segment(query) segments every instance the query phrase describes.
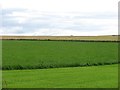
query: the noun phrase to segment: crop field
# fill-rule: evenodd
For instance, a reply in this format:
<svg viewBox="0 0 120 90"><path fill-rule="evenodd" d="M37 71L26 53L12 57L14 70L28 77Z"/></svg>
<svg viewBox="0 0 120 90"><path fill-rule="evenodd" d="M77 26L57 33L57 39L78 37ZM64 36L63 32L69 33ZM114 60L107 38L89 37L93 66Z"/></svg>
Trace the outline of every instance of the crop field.
<svg viewBox="0 0 120 90"><path fill-rule="evenodd" d="M53 41L27 40L2 40L2 70L3 68L2 75L3 73L2 80L2 87L5 88L117 88L118 86L118 42L94 42L64 41Z"/></svg>
<svg viewBox="0 0 120 90"><path fill-rule="evenodd" d="M24 39L29 40L29 39L36 40L88 40L101 41L119 41L119 39L118 39L120 36L116 35L107 35L103 36L0 36L0 39L7 40L15 39L13 40L17 39L16 40L20 39Z"/></svg>
<svg viewBox="0 0 120 90"><path fill-rule="evenodd" d="M103 66L98 66L84 67L80 67L62 68L46 69L42 69L26 70L4 70L3 73L3 88L117 88L118 86L118 65L107 65Z"/></svg>
<svg viewBox="0 0 120 90"><path fill-rule="evenodd" d="M118 63L118 43L116 42L77 42L71 41L73 42L57 41L36 41L18 40L3 40L2 43L3 47L2 48L2 53L3 63L2 67L4 70L23 69L36 69L51 68L68 67L87 66L94 66L103 65L114 64Z"/></svg>

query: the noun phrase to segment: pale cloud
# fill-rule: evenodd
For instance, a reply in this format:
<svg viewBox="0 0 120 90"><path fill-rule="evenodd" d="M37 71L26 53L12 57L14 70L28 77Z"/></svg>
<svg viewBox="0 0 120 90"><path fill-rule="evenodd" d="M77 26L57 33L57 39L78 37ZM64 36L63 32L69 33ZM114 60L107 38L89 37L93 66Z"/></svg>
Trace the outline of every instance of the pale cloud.
<svg viewBox="0 0 120 90"><path fill-rule="evenodd" d="M117 13L118 4L118 0L0 0L2 2L0 2L2 6L2 10L0 14L1 15L2 15L2 26L0 33L2 35L78 35L103 35L110 34L110 35L114 34L118 34L118 20L117 16L118 12Z"/></svg>
<svg viewBox="0 0 120 90"><path fill-rule="evenodd" d="M51 11L56 12L80 12L78 11L85 12L94 12L98 11L96 12L112 11L118 11L116 10L117 8L118 0L16 0L18 1L14 0L1 0L2 8L23 8L31 10L46 11L53 12Z"/></svg>

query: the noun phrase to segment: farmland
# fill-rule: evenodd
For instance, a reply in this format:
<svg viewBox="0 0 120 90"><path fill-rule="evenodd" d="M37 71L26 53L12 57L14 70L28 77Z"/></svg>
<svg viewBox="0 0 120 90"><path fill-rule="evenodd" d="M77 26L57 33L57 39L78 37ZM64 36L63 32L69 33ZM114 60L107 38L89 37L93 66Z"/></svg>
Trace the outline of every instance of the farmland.
<svg viewBox="0 0 120 90"><path fill-rule="evenodd" d="M2 55L3 59L3 63L2 68L6 70L13 69L37 69L50 68L67 67L86 66L94 66L112 64L118 63L118 43L114 42L72 42L54 41L29 41L23 40L25 41L19 40L3 40Z"/></svg>
<svg viewBox="0 0 120 90"><path fill-rule="evenodd" d="M46 69L42 69L26 70L7 70L3 71L3 88L117 88L118 86L118 65L108 65L104 66L100 66L84 67L80 67L62 68Z"/></svg>
<svg viewBox="0 0 120 90"><path fill-rule="evenodd" d="M82 40L93 41L91 40L96 41L119 41L119 39L118 39L120 36L116 35L105 35L103 36L0 36L0 39L5 40L22 40L20 39L25 40L26 39L27 40L31 40L29 39L34 40Z"/></svg>
<svg viewBox="0 0 120 90"><path fill-rule="evenodd" d="M2 70L3 68L2 74L3 74L2 78L3 88L117 88L118 86L118 42L93 42L69 41L65 41L37 40L28 40L24 39L26 40L2 40Z"/></svg>

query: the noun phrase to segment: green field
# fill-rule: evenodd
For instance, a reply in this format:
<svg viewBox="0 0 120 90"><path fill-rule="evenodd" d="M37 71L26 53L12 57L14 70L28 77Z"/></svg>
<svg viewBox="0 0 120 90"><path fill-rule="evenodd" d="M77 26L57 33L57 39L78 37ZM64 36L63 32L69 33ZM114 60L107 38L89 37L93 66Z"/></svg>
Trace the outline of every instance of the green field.
<svg viewBox="0 0 120 90"><path fill-rule="evenodd" d="M48 68L63 67L67 67L84 66L88 66L93 65L97 66L98 65L111 64L118 63L118 43L114 42L78 42L52 41L38 41L14 40L3 40L2 43L3 44L2 51L3 64L2 68L6 70L13 69L35 69Z"/></svg>
<svg viewBox="0 0 120 90"><path fill-rule="evenodd" d="M116 42L85 42L65 41L41 41L21 40L3 40L2 43L2 54L3 82L3 88L117 88L118 86L118 43ZM27 70L20 70L22 69L29 69ZM82 67L84 66L90 66L88 67ZM61 67L66 67L64 68L59 68ZM19 70L14 70L17 69Z"/></svg>
<svg viewBox="0 0 120 90"><path fill-rule="evenodd" d="M3 87L6 88L117 88L118 86L118 66L116 63L116 65L112 65L98 66L84 67L80 67L62 68L46 69L42 69L26 70L4 70L3 73Z"/></svg>

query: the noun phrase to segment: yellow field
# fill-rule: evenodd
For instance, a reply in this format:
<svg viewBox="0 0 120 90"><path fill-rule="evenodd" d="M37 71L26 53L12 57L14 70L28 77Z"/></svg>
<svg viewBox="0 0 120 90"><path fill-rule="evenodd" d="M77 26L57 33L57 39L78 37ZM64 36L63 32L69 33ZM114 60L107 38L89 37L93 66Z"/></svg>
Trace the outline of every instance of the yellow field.
<svg viewBox="0 0 120 90"><path fill-rule="evenodd" d="M118 38L117 34L116 37L114 34L113 36L111 35L106 36L108 35L104 36L0 36L0 39L4 39L2 40L6 39L10 40L8 39L31 39L44 40L49 40L47 39L52 40L90 40L103 41L119 41Z"/></svg>

